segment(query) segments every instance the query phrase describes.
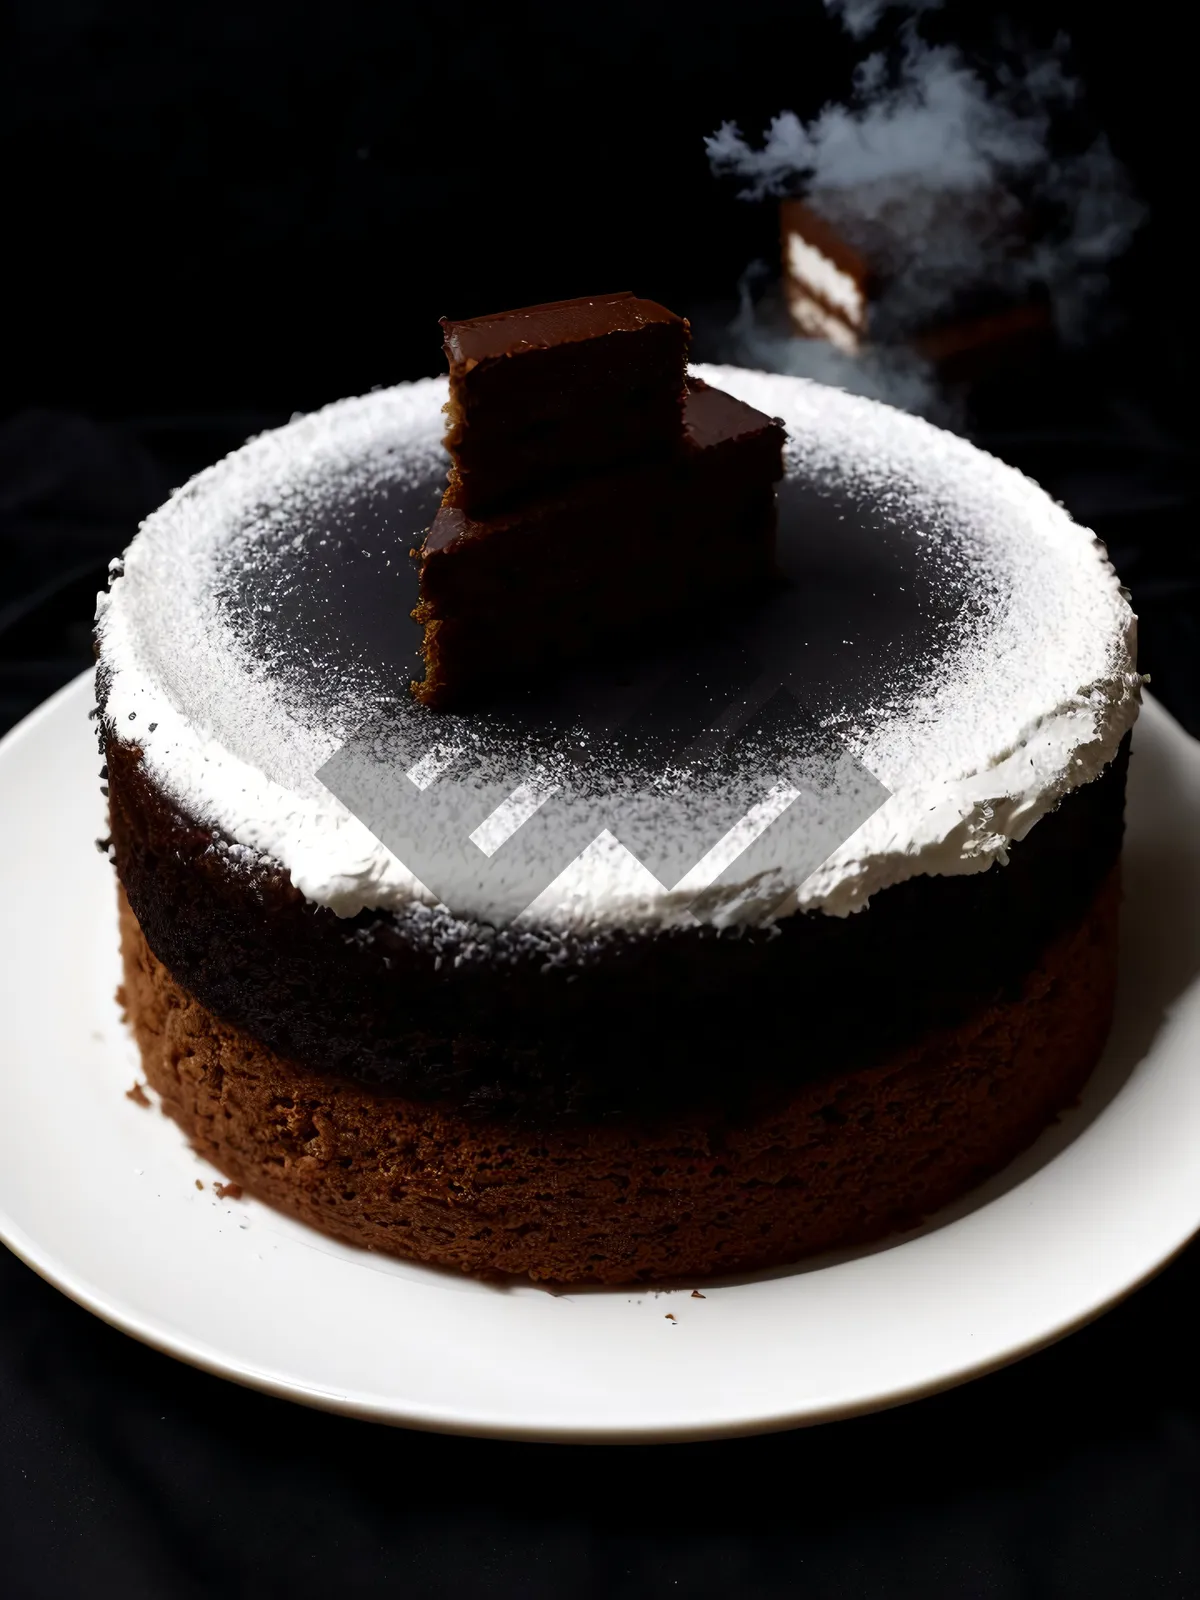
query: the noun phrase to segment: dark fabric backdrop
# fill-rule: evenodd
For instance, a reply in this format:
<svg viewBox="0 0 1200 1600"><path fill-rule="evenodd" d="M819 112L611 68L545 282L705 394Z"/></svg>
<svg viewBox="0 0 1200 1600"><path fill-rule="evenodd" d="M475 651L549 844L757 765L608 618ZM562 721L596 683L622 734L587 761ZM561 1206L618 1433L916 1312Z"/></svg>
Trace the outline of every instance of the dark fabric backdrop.
<svg viewBox="0 0 1200 1600"><path fill-rule="evenodd" d="M452 8L140 0L9 0L0 65L9 279L0 400L0 725L8 726L88 662L92 601L106 563L168 489L254 431L330 398L439 368L437 317L625 284L718 326L746 263L773 250L774 218L710 178L700 137L731 116L753 131L785 105L810 113L843 81L853 54L812 3L748 0L726 9L617 0L602 11L532 3L499 8L480 26ZM688 1447L568 1449L429 1438L308 1413L185 1369L99 1324L5 1254L0 1261L0 1588L18 1597L361 1594L632 1597L650 1594L843 1597L1189 1597L1200 1594L1200 1393L1191 1308L1200 1284L1194 1250L1123 1307L1058 1347L964 1390L872 1419L758 1440ZM1151 209L1148 223L1114 277L1109 334L1026 389L1010 384L979 404L970 425L983 443L1027 470L1104 536L1142 618L1143 662L1165 704L1200 735L1200 589L1190 382L1197 351L1186 234L1192 74L1171 13L1146 11L1114 25L1098 7L1008 6L1042 37L1069 30L1090 100ZM957 4L938 24L982 49L996 21L993 7Z"/></svg>

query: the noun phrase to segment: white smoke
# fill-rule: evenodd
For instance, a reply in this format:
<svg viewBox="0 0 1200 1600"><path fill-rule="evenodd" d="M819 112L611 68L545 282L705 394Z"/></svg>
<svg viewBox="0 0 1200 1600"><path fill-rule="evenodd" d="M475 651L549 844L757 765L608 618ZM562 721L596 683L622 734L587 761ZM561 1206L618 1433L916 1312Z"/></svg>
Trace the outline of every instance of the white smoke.
<svg viewBox="0 0 1200 1600"><path fill-rule="evenodd" d="M790 337L762 318L743 279L739 309L729 329L729 357L739 363L766 370L788 373L882 401L953 427L961 421L961 409L953 397L942 394L932 366L904 345L869 344L853 355L820 338Z"/></svg>
<svg viewBox="0 0 1200 1600"><path fill-rule="evenodd" d="M910 3L893 50L868 54L855 71L849 103L828 105L810 122L787 110L774 118L758 146L728 122L705 141L714 172L742 179L741 195L749 199L801 193L879 269L886 285L871 310L871 346L895 347L887 362L905 364L899 349L911 335L951 314L964 296L982 291L1045 293L1060 334L1069 341L1085 338L1104 296L1110 263L1124 251L1144 216L1119 163L1102 136L1070 155L1051 154L1056 120L1079 99L1080 85L1064 68L1065 40L1048 52L1010 52L985 79L954 46L930 44L918 35L911 13L935 8L941 0ZM873 29L896 0L825 0L826 7L855 38ZM771 365L827 359L810 350L780 351Z"/></svg>
<svg viewBox="0 0 1200 1600"><path fill-rule="evenodd" d="M832 15L838 17L847 33L859 40L876 28L887 10L900 7L912 14L941 8L942 0L824 0L825 9Z"/></svg>

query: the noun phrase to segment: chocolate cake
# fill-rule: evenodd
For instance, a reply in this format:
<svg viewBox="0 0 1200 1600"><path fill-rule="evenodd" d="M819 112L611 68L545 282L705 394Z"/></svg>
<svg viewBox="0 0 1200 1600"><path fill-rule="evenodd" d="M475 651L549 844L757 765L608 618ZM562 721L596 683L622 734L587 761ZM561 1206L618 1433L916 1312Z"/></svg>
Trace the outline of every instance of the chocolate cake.
<svg viewBox="0 0 1200 1600"><path fill-rule="evenodd" d="M431 708L461 707L507 689L516 675L552 674L596 647L670 619L712 594L729 604L773 572L774 485L782 475L783 425L685 375L688 325L664 307L624 294L552 303L469 321L443 322L450 373L449 426L444 441L452 460L441 509L416 556L420 565L419 602L412 615L423 627L424 678L412 685L417 698Z"/></svg>
<svg viewBox="0 0 1200 1600"><path fill-rule="evenodd" d="M476 513L527 493L542 494L551 483L675 449L682 423L689 330L688 323L660 305L627 292L548 303L474 319L442 321L450 381L445 442L452 459L444 505Z"/></svg>
<svg viewBox="0 0 1200 1600"><path fill-rule="evenodd" d="M597 644L677 616L681 610L712 595L733 604L744 590L767 581L774 571L775 484L782 475L783 427L775 420L695 379L689 389L678 438L669 435L660 457L580 478L483 518L443 503L420 550L419 602L412 615L423 627L424 679L414 687L417 697L431 707L461 706L515 673L554 670L559 663L587 656Z"/></svg>
<svg viewBox="0 0 1200 1600"><path fill-rule="evenodd" d="M447 384L427 381L345 402L261 437L184 487L141 528L100 603L98 692L122 919L126 1005L151 1087L194 1144L234 1183L343 1240L466 1271L605 1285L749 1270L905 1228L1007 1162L1077 1093L1104 1044L1113 990L1126 739L1138 705L1133 616L1098 542L1021 475L922 422L834 390L735 369L700 369L700 378L788 428L772 585L731 608L710 594L650 640L615 634L585 666L465 713L432 711L407 692L420 664L413 548L438 513L448 464L439 440Z"/></svg>
<svg viewBox="0 0 1200 1600"><path fill-rule="evenodd" d="M1010 196L988 190L952 195L921 191L912 186L828 194L822 198L839 219L824 214L814 202L790 198L779 203L784 299L793 331L801 337L823 339L848 354L857 354L872 332L872 314L883 310L884 338L908 345L947 382L974 382L1006 366L1020 364L1043 350L1052 331L1051 309L1045 291L986 281L971 285L971 263L981 272L980 243L988 242L988 270L1028 248L1020 214ZM937 315L919 314L912 303L932 298L928 284L913 295L902 273L883 264L897 253L897 239L905 240L905 252L929 230L938 236L929 248L928 281L934 282L934 263L940 263Z"/></svg>

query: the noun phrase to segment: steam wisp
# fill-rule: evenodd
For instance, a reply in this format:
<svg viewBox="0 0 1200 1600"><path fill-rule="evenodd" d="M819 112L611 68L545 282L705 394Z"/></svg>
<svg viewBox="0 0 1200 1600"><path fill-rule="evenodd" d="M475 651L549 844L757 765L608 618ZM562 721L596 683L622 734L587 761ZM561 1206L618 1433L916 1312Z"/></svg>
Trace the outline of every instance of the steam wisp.
<svg viewBox="0 0 1200 1600"><path fill-rule="evenodd" d="M1065 40L1044 51L1008 49L984 76L955 45L929 43L918 32L916 13L936 9L941 0L897 6L896 0L825 0L826 8L854 38L866 38L897 8L907 13L888 45L870 51L855 70L847 103L830 103L807 123L791 110L776 115L757 145L729 122L705 141L714 173L736 177L747 201L801 194L879 269L884 286L871 307L870 344L859 358L834 351L818 340L791 338L758 327L745 299L732 333L757 365L805 373L921 411L936 410L938 387L907 346L913 335L949 317L966 296L986 291L1046 297L1058 334L1067 342L1082 342L1098 323L1111 263L1125 250L1144 215L1124 172L1102 134L1069 153L1054 152L1059 125L1078 104L1082 87L1067 69Z"/></svg>

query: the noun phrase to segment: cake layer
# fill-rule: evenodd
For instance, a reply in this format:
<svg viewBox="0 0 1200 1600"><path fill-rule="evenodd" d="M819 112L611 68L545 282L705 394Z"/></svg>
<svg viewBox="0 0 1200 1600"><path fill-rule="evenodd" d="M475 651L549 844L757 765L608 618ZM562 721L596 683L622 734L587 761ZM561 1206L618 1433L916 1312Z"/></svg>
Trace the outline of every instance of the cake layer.
<svg viewBox="0 0 1200 1600"><path fill-rule="evenodd" d="M861 254L828 222L803 201L793 199L781 201L780 213L786 298L794 316L800 316L792 301L812 309L813 325L799 325L803 335L829 336L832 342L854 349L867 330L870 269ZM831 332L821 333L819 319L824 318Z"/></svg>
<svg viewBox="0 0 1200 1600"><path fill-rule="evenodd" d="M466 1271L602 1284L686 1279L792 1262L807 1254L865 1243L916 1223L1009 1162L1077 1094L1104 1045L1115 986L1117 883L1113 872L1016 985L960 1022L854 1072L838 1072L734 1120L675 1108L655 1121L547 1129L481 1120L287 1061L249 1034L216 1018L154 958L127 906L122 914L126 1006L149 1082L198 1151L248 1192L349 1243Z"/></svg>
<svg viewBox="0 0 1200 1600"><path fill-rule="evenodd" d="M467 1115L548 1123L717 1107L728 1116L916 1045L931 1030L951 1028L1024 984L1050 944L1079 919L1118 859L1123 823L1124 753L1100 778L1069 795L1001 865L974 876L917 878L879 893L866 912L846 918L798 913L768 928L720 933L703 925L556 936L544 928L487 929L417 905L405 914L363 913L348 920L307 902L279 868L249 860L210 828L180 815L129 746L112 742L107 757L116 870L151 949L181 985L215 1016L307 1070L388 1085L411 1098L446 1104Z"/></svg>
<svg viewBox="0 0 1200 1600"><path fill-rule="evenodd" d="M621 462L672 452L681 428L689 324L660 305L625 293L556 302L480 318L442 322L450 374L449 423L444 440L453 460L444 504L475 512L540 491L546 482L601 471Z"/></svg>
<svg viewBox="0 0 1200 1600"><path fill-rule="evenodd" d="M682 449L663 461L610 472L484 519L444 506L438 513L420 552L420 602L413 615L424 627L425 678L414 689L419 700L440 709L459 705L512 682L515 675L588 655L597 643L685 613L709 596L731 605L749 585L766 583L774 572L775 483L782 475L783 425L721 392L696 382L688 393Z"/></svg>

